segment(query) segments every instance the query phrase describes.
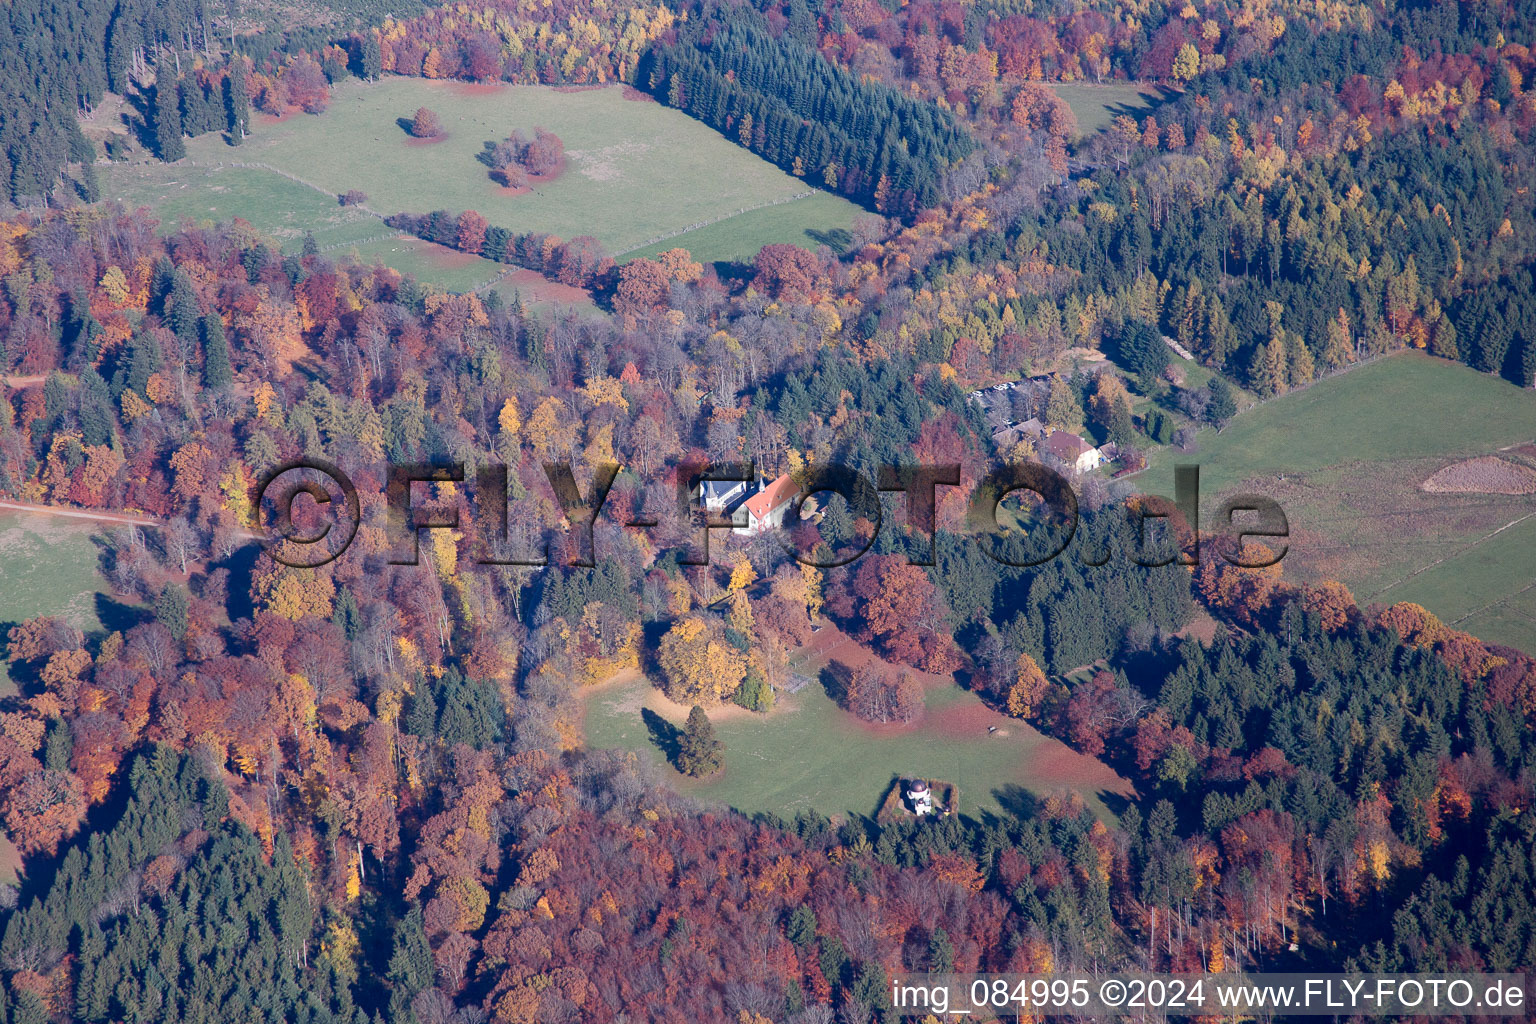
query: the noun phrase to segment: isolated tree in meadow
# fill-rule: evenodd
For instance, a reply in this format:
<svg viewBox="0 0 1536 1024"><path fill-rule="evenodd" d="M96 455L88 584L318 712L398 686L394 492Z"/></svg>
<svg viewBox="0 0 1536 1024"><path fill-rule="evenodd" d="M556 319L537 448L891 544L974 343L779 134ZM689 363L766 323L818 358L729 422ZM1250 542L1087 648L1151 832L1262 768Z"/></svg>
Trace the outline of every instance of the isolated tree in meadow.
<svg viewBox="0 0 1536 1024"><path fill-rule="evenodd" d="M1207 385L1210 397L1206 407L1206 419L1219 430L1237 413L1236 401L1229 383L1222 377L1218 375L1212 377Z"/></svg>
<svg viewBox="0 0 1536 1024"><path fill-rule="evenodd" d="M536 128L534 139L526 145L523 155L522 162L531 174L545 177L558 169L564 154L563 142L553 133L543 128Z"/></svg>
<svg viewBox="0 0 1536 1024"><path fill-rule="evenodd" d="M439 117L435 112L425 107L421 107L415 112L410 129L410 134L417 138L425 139L437 137L442 134L443 130Z"/></svg>
<svg viewBox="0 0 1536 1024"><path fill-rule="evenodd" d="M706 777L720 771L724 764L723 755L724 747L715 735L711 724L701 706L695 704L691 709L679 747L676 762L679 771L691 777Z"/></svg>
<svg viewBox="0 0 1536 1024"><path fill-rule="evenodd" d="M863 720L876 723L906 723L915 720L922 712L924 705L921 682L910 672L893 673L877 662L868 662L856 669L846 685L844 700L846 708Z"/></svg>

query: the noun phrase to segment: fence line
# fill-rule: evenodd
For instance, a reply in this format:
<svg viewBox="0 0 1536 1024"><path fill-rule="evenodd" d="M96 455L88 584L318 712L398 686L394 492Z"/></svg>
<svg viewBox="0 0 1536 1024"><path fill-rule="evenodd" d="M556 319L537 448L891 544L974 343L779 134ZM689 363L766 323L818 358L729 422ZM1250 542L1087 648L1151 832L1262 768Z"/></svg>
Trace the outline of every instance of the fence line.
<svg viewBox="0 0 1536 1024"><path fill-rule="evenodd" d="M359 239L335 243L320 247L319 251L323 253L342 249L346 249L376 242L416 237L402 232L392 232L387 234L377 235Z"/></svg>
<svg viewBox="0 0 1536 1024"><path fill-rule="evenodd" d="M655 236L637 245L613 255L615 259L658 243L732 218L756 210L797 201L811 197L823 190L813 188L790 196L755 204L715 218L694 223L679 229Z"/></svg>
<svg viewBox="0 0 1536 1024"><path fill-rule="evenodd" d="M201 166L205 167L257 169L276 174L339 202L341 194L323 188L294 174L263 162L223 161L215 161L203 163L189 159L184 161L185 165L195 167ZM373 210L366 205L361 203L347 207L358 210L381 221L385 220L385 215Z"/></svg>

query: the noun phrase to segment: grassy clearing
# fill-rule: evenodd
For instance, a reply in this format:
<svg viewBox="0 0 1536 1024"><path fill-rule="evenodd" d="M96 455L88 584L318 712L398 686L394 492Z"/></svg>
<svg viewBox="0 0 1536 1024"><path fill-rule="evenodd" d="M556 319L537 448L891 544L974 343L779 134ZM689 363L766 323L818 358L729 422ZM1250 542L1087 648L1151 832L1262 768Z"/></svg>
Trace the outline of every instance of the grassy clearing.
<svg viewBox="0 0 1536 1024"><path fill-rule="evenodd" d="M0 885L15 885L19 879L21 864L21 858L13 843L4 835L0 833Z"/></svg>
<svg viewBox="0 0 1536 1024"><path fill-rule="evenodd" d="M0 640L12 625L41 614L59 614L87 633L105 628L98 615L97 594L107 589L97 569L99 549L93 539L99 528L89 522L8 511L0 513ZM0 832L0 885L15 883L22 865L13 844ZM4 661L0 659L0 700L17 692Z"/></svg>
<svg viewBox="0 0 1536 1024"><path fill-rule="evenodd" d="M284 246L285 251L298 252L306 232L312 233L324 251L392 233L378 218L355 208L341 207L337 200L273 172L257 168L152 164L116 164L107 171L103 193L122 202L127 208L149 207L161 221L163 230L173 228L182 221L222 221L240 217Z"/></svg>
<svg viewBox="0 0 1536 1024"><path fill-rule="evenodd" d="M98 572L98 548L91 538L99 529L87 522L24 513L0 512L0 637L12 625L41 614L60 614L86 633L103 628L97 613L96 594L106 588ZM0 697L16 692L2 661L0 663Z"/></svg>
<svg viewBox="0 0 1536 1024"><path fill-rule="evenodd" d="M587 698L585 734L589 747L630 749L652 762L679 792L704 801L726 804L748 813L771 812L788 816L809 808L827 815L855 813L872 815L893 775L914 775L958 784L962 814L1007 813L1029 805L1033 797L1068 791L1079 793L1097 814L1108 815L1117 797L1132 793L1130 785L1101 763L988 708L973 694L949 683L929 688L925 715L910 727L872 727L839 708L816 681L795 694L782 696L766 717L730 705L711 712L711 720L727 751L724 775L704 782L686 778L668 765L651 727L656 715L680 729L690 709L671 703L647 679L632 677L598 687ZM806 673L816 674L818 659Z"/></svg>
<svg viewBox="0 0 1536 1024"><path fill-rule="evenodd" d="M522 231L547 231L568 238L589 233L615 253L645 245L657 236L805 190L807 186L683 114L652 102L626 100L621 87L562 92L546 87L482 86L393 77L371 84L349 82L336 89L329 112L318 116L297 116L281 121L259 116L252 137L236 150L213 134L188 142L189 155L196 161L266 162L331 193L362 188L377 212L476 209L495 224ZM477 159L485 142L542 126L558 134L566 146L566 173L520 196L509 195L488 177L487 167ZM731 230L761 232L756 244L797 240L806 228L794 217L763 215ZM423 105L437 111L448 133L442 141L426 144L410 139L397 122ZM849 227L858 207L830 196L832 205L816 210L823 231ZM741 251L736 237L718 232L720 251Z"/></svg>
<svg viewBox="0 0 1536 1024"><path fill-rule="evenodd" d="M1240 414L1223 432L1201 431L1196 453L1156 450L1145 472L1132 479L1137 490L1171 495L1173 464L1182 462L1200 465L1202 500L1208 530L1220 495L1242 490L1264 493L1282 503L1291 525L1290 551L1284 564L1288 577L1342 579L1361 601L1416 601L1458 627L1492 640L1536 651L1530 551L1536 532L1530 496L1428 493L1419 485L1434 472L1458 460L1529 442L1536 436L1536 396L1476 370L1416 353L1404 353L1363 366Z"/></svg>
<svg viewBox="0 0 1536 1024"><path fill-rule="evenodd" d="M116 165L110 169L108 193L128 207L148 207L161 219L162 229L170 229L187 220L197 223L242 218L290 252L300 251L305 233L313 234L322 251L333 258L348 256L368 265L377 262L416 277L420 281L453 291L466 291L500 279L513 268L396 233L375 216L354 207L345 207L317 191L267 169L163 164ZM591 312L597 310L582 292L578 295L541 281L524 283L524 299L530 306L541 309L561 305Z"/></svg>
<svg viewBox="0 0 1536 1024"><path fill-rule="evenodd" d="M787 242L813 249L824 244L841 253L850 245L848 202L834 195L818 192L812 196L747 212L624 254L622 259L649 256L680 246L688 249L701 262L731 261L750 262L766 239L775 242Z"/></svg>
<svg viewBox="0 0 1536 1024"><path fill-rule="evenodd" d="M446 289L458 292L469 291L496 280L510 271L511 267L408 236L396 236L344 248L336 255L349 255L365 264L379 263Z"/></svg>
<svg viewBox="0 0 1536 1024"><path fill-rule="evenodd" d="M1069 105L1078 123L1078 137L1090 135L1107 127L1117 115L1127 114L1139 120L1175 93L1160 86L1121 82L1106 84L1075 82L1054 84L1049 87Z"/></svg>

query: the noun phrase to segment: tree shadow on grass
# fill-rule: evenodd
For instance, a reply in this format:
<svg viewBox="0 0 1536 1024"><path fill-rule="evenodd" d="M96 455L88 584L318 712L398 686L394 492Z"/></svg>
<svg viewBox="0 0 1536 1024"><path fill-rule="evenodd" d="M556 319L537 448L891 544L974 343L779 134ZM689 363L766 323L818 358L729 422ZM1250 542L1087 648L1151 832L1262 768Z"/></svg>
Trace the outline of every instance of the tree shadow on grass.
<svg viewBox="0 0 1536 1024"><path fill-rule="evenodd" d="M1140 121L1144 117L1178 98L1182 95L1182 91L1159 85L1139 92L1138 100L1131 102L1116 102L1104 105L1104 109L1113 117L1124 115Z"/></svg>
<svg viewBox="0 0 1536 1024"><path fill-rule="evenodd" d="M845 704L849 685L853 677L853 668L842 661L833 660L821 669L818 675L818 679L830 699L841 707Z"/></svg>
<svg viewBox="0 0 1536 1024"><path fill-rule="evenodd" d="M647 728L649 739L664 755L668 763L675 764L681 746L682 731L650 708L642 708L641 717Z"/></svg>
<svg viewBox="0 0 1536 1024"><path fill-rule="evenodd" d="M744 263L728 260L718 260L711 264L721 282L728 287L735 285L744 285L754 276L755 271L750 261Z"/></svg>
<svg viewBox="0 0 1536 1024"><path fill-rule="evenodd" d="M1039 804L1036 795L1021 786L1011 783L992 790L992 796L1004 812L1020 820L1028 820L1036 816Z"/></svg>
<svg viewBox="0 0 1536 1024"><path fill-rule="evenodd" d="M834 228L829 230L807 229L805 234L819 244L828 246L836 252L840 254L844 253L851 244L853 237L849 230L842 228Z"/></svg>
<svg viewBox="0 0 1536 1024"><path fill-rule="evenodd" d="M1123 794L1106 790L1100 790L1096 795L1110 813L1118 817L1130 807L1133 801Z"/></svg>
<svg viewBox="0 0 1536 1024"><path fill-rule="evenodd" d="M149 612L145 609L120 601L108 594L97 592L94 596L95 611L105 633L124 632L149 619Z"/></svg>

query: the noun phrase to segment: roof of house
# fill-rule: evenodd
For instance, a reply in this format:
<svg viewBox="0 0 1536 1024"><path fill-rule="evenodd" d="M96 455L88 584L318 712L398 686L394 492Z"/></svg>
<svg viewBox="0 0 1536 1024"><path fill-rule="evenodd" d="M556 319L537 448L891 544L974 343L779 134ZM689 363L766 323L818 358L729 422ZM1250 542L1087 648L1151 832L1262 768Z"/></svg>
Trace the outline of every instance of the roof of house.
<svg viewBox="0 0 1536 1024"><path fill-rule="evenodd" d="M792 499L799 491L799 484L788 474L784 474L770 483L743 503L743 507L754 517L761 519L766 517L773 511Z"/></svg>
<svg viewBox="0 0 1536 1024"><path fill-rule="evenodd" d="M1037 418L1033 417L1018 424L1018 429L1025 434L1036 437L1042 436L1045 432L1044 424Z"/></svg>
<svg viewBox="0 0 1536 1024"><path fill-rule="evenodd" d="M700 482L700 493L706 500L712 499L729 498L745 488L747 482L738 480L727 480L705 479Z"/></svg>
<svg viewBox="0 0 1536 1024"><path fill-rule="evenodd" d="M1056 430L1044 439L1044 446L1047 451L1061 459L1075 463L1080 456L1095 448L1079 436L1068 431Z"/></svg>
<svg viewBox="0 0 1536 1024"><path fill-rule="evenodd" d="M1022 440L1026 435L1019 426L1012 426L992 434L993 441L998 448L1005 451L1011 448Z"/></svg>

